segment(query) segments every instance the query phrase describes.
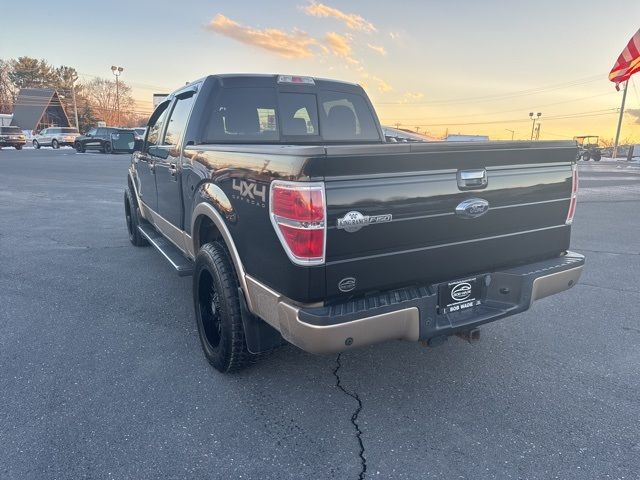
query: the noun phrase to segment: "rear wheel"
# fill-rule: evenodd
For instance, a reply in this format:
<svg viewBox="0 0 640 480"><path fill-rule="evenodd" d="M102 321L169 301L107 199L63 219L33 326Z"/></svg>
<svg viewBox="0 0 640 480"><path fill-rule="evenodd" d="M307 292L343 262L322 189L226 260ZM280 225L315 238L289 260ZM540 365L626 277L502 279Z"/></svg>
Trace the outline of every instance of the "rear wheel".
<svg viewBox="0 0 640 480"><path fill-rule="evenodd" d="M53 149L60 149L58 141L55 139L53 139L51 145Z"/></svg>
<svg viewBox="0 0 640 480"><path fill-rule="evenodd" d="M203 245L197 255L193 277L193 293L198 332L206 358L213 367L224 373L240 370L250 364L254 357L248 350L246 344L238 294L238 284L235 270L224 245L218 241Z"/></svg>
<svg viewBox="0 0 640 480"><path fill-rule="evenodd" d="M16 145L13 147L17 150L21 150L23 147L23 145Z"/></svg>
<svg viewBox="0 0 640 480"><path fill-rule="evenodd" d="M589 161L590 157L590 154L588 153L583 153L582 156L582 160L585 161Z"/></svg>
<svg viewBox="0 0 640 480"><path fill-rule="evenodd" d="M599 153L594 153L592 156L593 160L596 161L600 161L601 159L601 154Z"/></svg>
<svg viewBox="0 0 640 480"><path fill-rule="evenodd" d="M112 148L111 143L107 142L106 141L103 145L102 151L106 154L110 154L112 152Z"/></svg>
<svg viewBox="0 0 640 480"><path fill-rule="evenodd" d="M33 147L36 149L40 149L41 147L38 141L37 140L33 140Z"/></svg>
<svg viewBox="0 0 640 480"><path fill-rule="evenodd" d="M132 193L128 185L124 194L125 216L129 239L134 246L144 246L149 245L147 241L142 235L138 229L140 223L140 215Z"/></svg>

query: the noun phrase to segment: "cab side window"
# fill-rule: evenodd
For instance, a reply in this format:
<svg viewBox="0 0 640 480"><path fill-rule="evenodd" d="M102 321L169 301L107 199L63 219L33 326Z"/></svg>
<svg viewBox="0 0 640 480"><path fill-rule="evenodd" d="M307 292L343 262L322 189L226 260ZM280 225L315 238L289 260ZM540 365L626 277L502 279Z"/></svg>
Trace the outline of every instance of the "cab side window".
<svg viewBox="0 0 640 480"><path fill-rule="evenodd" d="M166 102L158 106L158 107L150 120L148 127L148 132L145 146L145 150L148 151L150 146L156 146L160 144L160 136L167 117L169 102Z"/></svg>
<svg viewBox="0 0 640 480"><path fill-rule="evenodd" d="M175 147L179 145L186 129L187 123L193 102L195 96L191 95L187 97L178 98L171 112L166 131L162 145L173 146Z"/></svg>

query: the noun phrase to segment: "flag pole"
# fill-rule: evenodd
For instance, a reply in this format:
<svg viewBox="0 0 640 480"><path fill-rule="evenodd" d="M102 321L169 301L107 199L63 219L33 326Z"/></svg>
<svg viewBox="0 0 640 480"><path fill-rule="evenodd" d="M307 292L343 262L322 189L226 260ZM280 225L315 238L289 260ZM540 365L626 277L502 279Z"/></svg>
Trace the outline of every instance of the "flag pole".
<svg viewBox="0 0 640 480"><path fill-rule="evenodd" d="M615 160L617 157L617 153L620 134L622 122L623 118L628 86L629 81L628 79L625 83L620 111L620 115L618 121L616 134L613 151L613 159Z"/></svg>

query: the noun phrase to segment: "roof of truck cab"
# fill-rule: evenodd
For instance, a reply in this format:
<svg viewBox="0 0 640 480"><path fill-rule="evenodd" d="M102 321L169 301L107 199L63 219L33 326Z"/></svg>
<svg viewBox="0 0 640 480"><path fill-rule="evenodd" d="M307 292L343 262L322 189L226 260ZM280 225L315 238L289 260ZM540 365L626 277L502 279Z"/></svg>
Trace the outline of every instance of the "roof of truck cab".
<svg viewBox="0 0 640 480"><path fill-rule="evenodd" d="M268 87L277 85L277 80L279 76L285 74L260 74L238 73L226 73L224 74L212 74L189 83L171 94L178 92L191 85L197 84L209 79L220 80L223 86L232 87L247 87L251 86L258 87ZM301 75L301 76L313 79L316 87L325 88L330 87L343 89L346 91L361 91L362 87L357 84L340 80ZM296 86L300 88L305 88L313 87L313 85L295 84L287 84L292 86Z"/></svg>

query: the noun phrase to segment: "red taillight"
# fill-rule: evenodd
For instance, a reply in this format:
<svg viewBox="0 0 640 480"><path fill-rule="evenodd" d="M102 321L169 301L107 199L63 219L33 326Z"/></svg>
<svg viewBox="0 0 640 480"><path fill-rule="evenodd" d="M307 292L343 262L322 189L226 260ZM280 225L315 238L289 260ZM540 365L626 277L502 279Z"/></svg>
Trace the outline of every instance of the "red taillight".
<svg viewBox="0 0 640 480"><path fill-rule="evenodd" d="M301 265L315 265L324 263L325 257L326 221L324 183L288 182L276 180L271 184L270 201L270 215L277 234L289 258L295 263Z"/></svg>
<svg viewBox="0 0 640 480"><path fill-rule="evenodd" d="M570 203L566 221L567 226L572 223L576 208L578 187L579 180L578 177L577 164L572 165L572 186Z"/></svg>
<svg viewBox="0 0 640 480"><path fill-rule="evenodd" d="M289 219L307 222L320 221L324 220L324 209L323 194L322 190L287 188L280 185L275 185L272 191L272 203L271 208L274 215Z"/></svg>

